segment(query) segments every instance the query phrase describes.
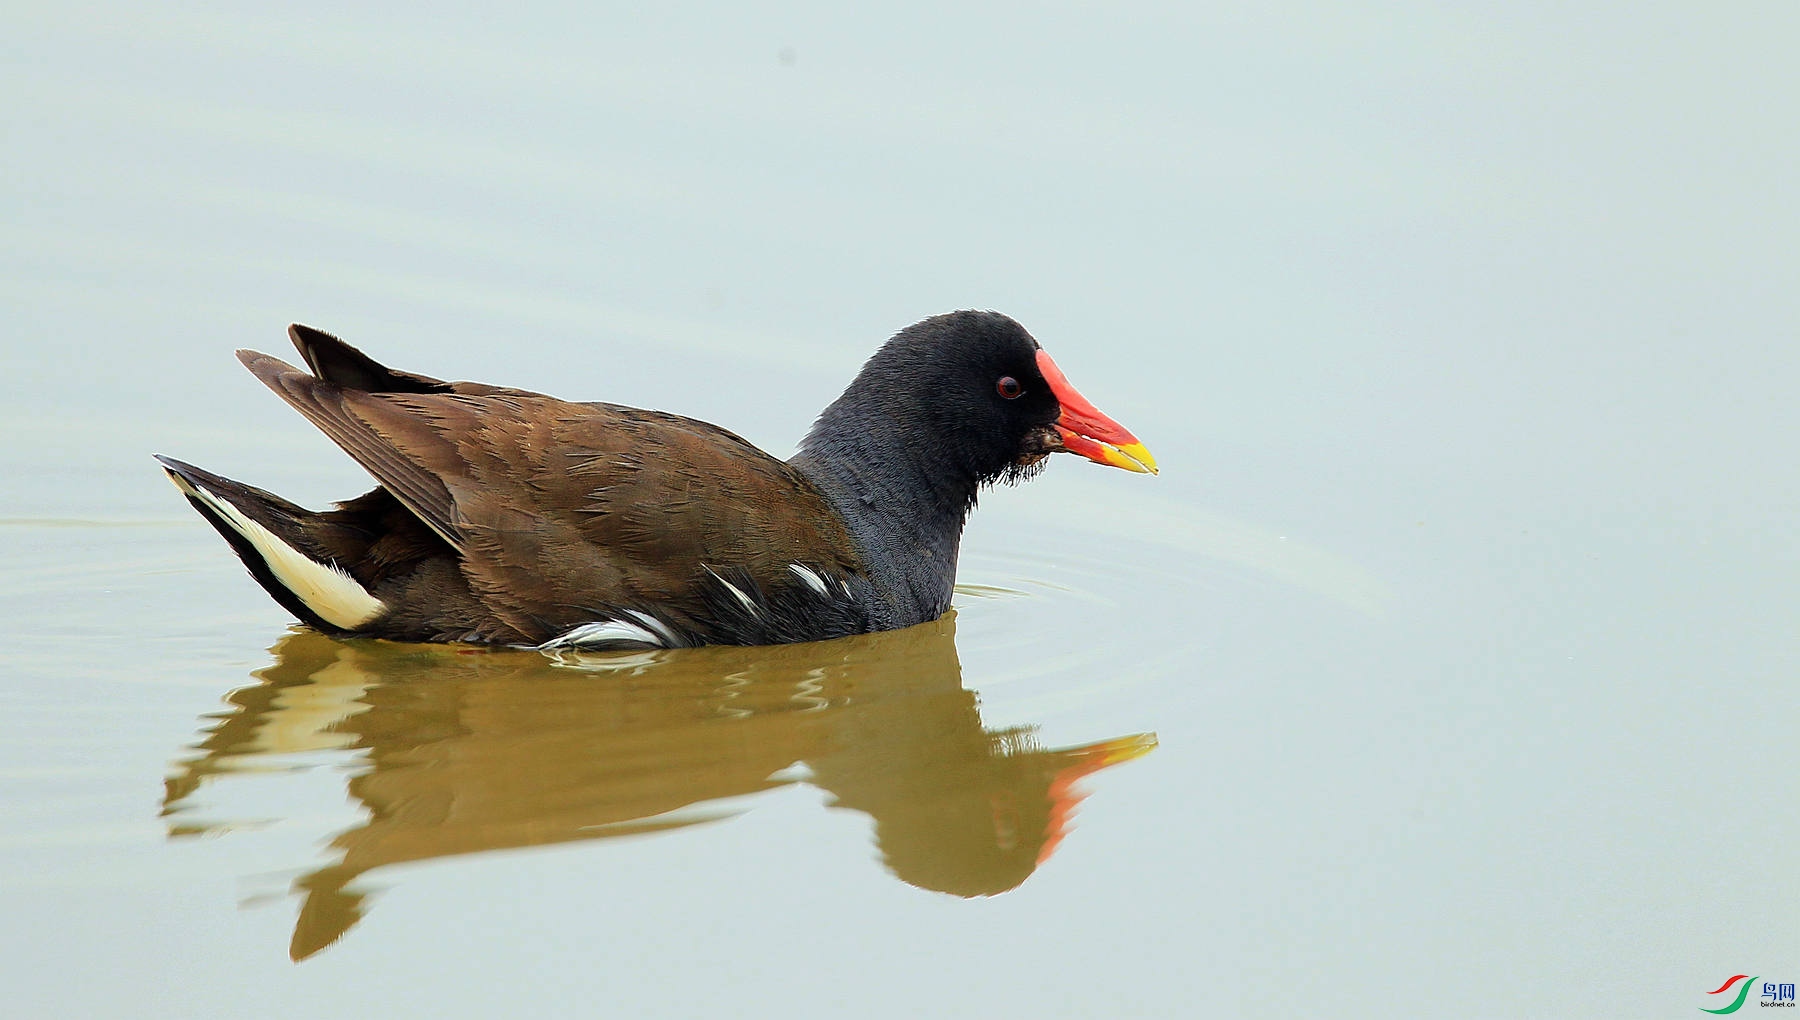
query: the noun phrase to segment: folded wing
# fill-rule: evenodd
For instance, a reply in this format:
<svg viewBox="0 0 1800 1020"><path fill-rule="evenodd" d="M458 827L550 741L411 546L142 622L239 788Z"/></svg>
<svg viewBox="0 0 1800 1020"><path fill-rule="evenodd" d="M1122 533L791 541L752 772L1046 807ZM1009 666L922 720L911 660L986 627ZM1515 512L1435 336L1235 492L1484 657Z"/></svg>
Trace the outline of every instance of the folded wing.
<svg viewBox="0 0 1800 1020"><path fill-rule="evenodd" d="M703 642L740 641L719 611L740 596L753 616L759 599L771 604L818 587L808 573L837 585L862 573L847 535L821 494L799 473L724 429L678 416L608 404L568 402L526 391L440 381L387 369L325 334L309 331L294 338L318 376L261 353L240 352L240 358L256 376L335 441L404 505L457 551L471 591L519 633L541 641L588 623L648 609L676 631Z"/></svg>

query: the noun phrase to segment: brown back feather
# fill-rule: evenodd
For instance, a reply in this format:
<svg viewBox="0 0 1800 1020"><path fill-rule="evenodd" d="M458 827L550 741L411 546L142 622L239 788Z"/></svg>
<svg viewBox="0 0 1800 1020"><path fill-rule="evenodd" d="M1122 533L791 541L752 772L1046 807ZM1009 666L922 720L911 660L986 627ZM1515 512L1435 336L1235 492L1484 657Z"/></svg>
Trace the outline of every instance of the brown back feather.
<svg viewBox="0 0 1800 1020"><path fill-rule="evenodd" d="M797 562L840 575L861 573L848 534L821 494L798 472L724 429L678 416L600 403L574 403L523 391L459 383L445 384L452 392L365 392L328 383L267 355L240 351L240 359L263 382L334 440L410 510L456 549L471 589L499 618L534 640L543 640L613 609L652 608L678 626L704 632L706 569L741 568L764 584L788 583L787 565Z"/></svg>

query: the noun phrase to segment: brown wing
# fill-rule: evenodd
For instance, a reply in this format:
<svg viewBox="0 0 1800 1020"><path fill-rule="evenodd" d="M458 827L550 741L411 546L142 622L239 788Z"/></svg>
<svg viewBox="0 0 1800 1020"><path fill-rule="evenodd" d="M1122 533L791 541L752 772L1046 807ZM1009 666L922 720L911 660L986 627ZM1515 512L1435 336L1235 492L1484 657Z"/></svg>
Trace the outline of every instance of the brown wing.
<svg viewBox="0 0 1800 1020"><path fill-rule="evenodd" d="M416 515L457 549L472 590L503 620L537 641L624 608L652 608L671 624L703 634L710 630L704 588L712 570L744 571L760 584L791 584L790 563L843 576L860 573L848 535L822 496L796 471L725 430L687 418L607 404L575 403L518 391L453 384L460 392L369 393L332 385L267 355L239 352L247 367L349 453Z"/></svg>
<svg viewBox="0 0 1800 1020"><path fill-rule="evenodd" d="M236 355L250 371L343 448L414 513L455 548L463 546L452 520L454 512L453 499L438 473L445 469L454 470L454 451L440 448L445 444L432 442L434 432L399 421L401 435L383 434L381 427L357 412L355 405L370 398L403 399L400 395L380 395L348 390L326 383L274 357L242 349Z"/></svg>

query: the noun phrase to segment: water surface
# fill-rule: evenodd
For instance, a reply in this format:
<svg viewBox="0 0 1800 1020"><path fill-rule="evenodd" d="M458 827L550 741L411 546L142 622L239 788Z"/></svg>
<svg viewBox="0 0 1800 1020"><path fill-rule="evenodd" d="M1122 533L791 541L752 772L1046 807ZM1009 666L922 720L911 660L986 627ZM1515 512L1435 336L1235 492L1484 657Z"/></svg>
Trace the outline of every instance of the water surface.
<svg viewBox="0 0 1800 1020"><path fill-rule="evenodd" d="M389 13L121 7L10 10L1 42L0 329L0 919L7 1015L1264 1016L1689 1016L1729 974L1799 975L1795 709L1800 321L1794 15L1783 7L1641 4L1629 11L1131 7L531 11L437 6ZM357 468L240 370L234 347L282 352L289 320L333 330L397 367L682 412L721 423L783 457L876 344L905 323L956 307L995 307L1022 319L1086 395L1145 439L1164 471L1146 479L1060 457L1039 481L986 494L966 536L955 619L912 631L803 648L585 660L330 641L293 629L148 459L165 452L318 507L367 487Z"/></svg>

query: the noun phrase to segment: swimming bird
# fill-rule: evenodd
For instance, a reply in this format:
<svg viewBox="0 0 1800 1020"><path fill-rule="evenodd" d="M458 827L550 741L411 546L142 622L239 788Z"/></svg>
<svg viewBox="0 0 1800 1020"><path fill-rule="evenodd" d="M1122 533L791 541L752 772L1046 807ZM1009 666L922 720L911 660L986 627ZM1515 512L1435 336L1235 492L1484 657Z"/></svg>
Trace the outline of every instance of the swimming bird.
<svg viewBox="0 0 1800 1020"><path fill-rule="evenodd" d="M1131 471L1155 473L1155 460L1135 436L1082 397L1024 327L999 312L959 311L926 319L898 332L869 359L844 393L820 414L791 460L779 460L723 428L678 415L600 402L575 403L520 389L434 378L388 368L330 334L297 323L288 330L310 373L264 353L238 351L242 364L373 475L378 487L322 513L169 457L156 457L188 501L225 538L255 579L288 611L321 633L420 642L462 642L588 649L780 644L901 628L936 619L950 607L962 529L983 485L1024 481L1055 451Z"/></svg>

